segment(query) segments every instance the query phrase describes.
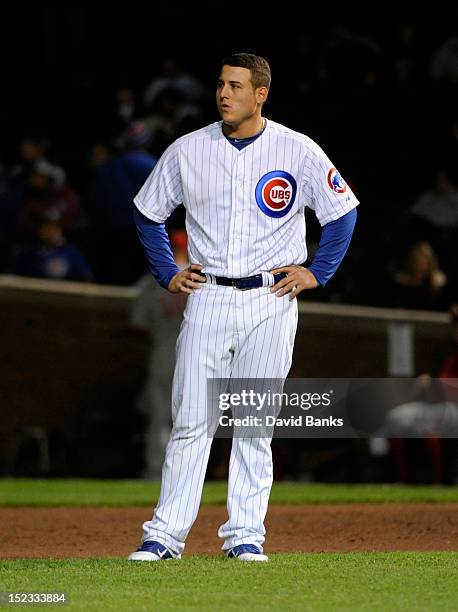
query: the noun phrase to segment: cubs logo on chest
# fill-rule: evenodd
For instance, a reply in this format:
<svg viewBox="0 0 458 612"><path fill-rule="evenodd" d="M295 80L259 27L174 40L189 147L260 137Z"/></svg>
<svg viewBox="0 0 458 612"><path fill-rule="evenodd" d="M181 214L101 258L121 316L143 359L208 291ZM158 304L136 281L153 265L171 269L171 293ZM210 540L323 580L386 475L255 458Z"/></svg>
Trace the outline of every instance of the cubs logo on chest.
<svg viewBox="0 0 458 612"><path fill-rule="evenodd" d="M291 209L295 200L297 189L297 183L293 176L289 173L283 170L274 170L262 176L256 185L255 194L256 201L258 206L263 213L270 217L277 218L285 216Z"/></svg>

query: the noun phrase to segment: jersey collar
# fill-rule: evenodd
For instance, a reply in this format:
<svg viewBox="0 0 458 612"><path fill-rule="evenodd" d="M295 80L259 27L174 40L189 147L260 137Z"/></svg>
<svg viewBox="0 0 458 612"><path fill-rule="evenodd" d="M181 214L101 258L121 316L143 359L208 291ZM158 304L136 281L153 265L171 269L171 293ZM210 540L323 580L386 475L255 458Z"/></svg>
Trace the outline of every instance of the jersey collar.
<svg viewBox="0 0 458 612"><path fill-rule="evenodd" d="M263 117L263 127L261 131L254 135L246 138L238 139L232 138L225 135L222 129L223 122L221 121L220 129L221 133L227 142L237 149L239 153L243 151L246 147L254 142L259 139L263 135L267 128L268 120Z"/></svg>

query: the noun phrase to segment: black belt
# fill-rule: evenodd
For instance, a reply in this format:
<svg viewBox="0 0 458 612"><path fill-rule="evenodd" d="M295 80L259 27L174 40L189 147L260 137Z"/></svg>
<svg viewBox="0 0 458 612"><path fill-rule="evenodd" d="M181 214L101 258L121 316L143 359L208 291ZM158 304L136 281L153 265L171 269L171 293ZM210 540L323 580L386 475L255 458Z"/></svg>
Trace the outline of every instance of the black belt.
<svg viewBox="0 0 458 612"><path fill-rule="evenodd" d="M253 276L240 278L230 278L218 276L215 276L216 284L226 286L230 286L240 290L245 290L262 287L263 285L263 278L262 274L258 274ZM286 277L288 275L283 272L274 275L275 283L276 283Z"/></svg>

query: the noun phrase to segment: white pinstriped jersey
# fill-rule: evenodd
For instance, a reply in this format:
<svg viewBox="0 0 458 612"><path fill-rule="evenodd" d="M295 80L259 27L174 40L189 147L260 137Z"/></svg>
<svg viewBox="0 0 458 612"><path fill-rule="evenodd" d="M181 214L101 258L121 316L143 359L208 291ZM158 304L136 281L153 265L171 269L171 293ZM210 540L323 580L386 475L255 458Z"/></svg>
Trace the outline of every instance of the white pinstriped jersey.
<svg viewBox="0 0 458 612"><path fill-rule="evenodd" d="M321 148L310 138L267 119L263 133L252 143L240 150L234 147L223 134L221 121L181 137L166 150L134 200L137 207L147 218L162 224L178 205L183 203L186 209L186 227L189 239L189 262L202 264L205 272L235 278L249 276L287 265L304 263L307 258L305 217L303 209L307 206L314 210L321 225L337 219L358 205L358 200Z"/></svg>

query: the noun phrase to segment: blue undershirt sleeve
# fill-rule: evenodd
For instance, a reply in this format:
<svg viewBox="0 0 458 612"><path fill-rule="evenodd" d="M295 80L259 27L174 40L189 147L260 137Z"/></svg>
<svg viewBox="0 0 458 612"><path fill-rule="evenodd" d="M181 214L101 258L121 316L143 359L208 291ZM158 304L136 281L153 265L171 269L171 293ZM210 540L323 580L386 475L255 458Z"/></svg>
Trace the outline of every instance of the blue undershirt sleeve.
<svg viewBox="0 0 458 612"><path fill-rule="evenodd" d="M145 251L150 271L159 284L166 289L174 275L180 271L174 260L170 242L164 223L157 223L149 219L145 216L134 206L134 219L140 241Z"/></svg>
<svg viewBox="0 0 458 612"><path fill-rule="evenodd" d="M350 243L355 225L357 216L356 208L354 208L341 217L324 225L322 229L322 233L318 249L311 264L308 268L314 275L321 286L325 286L336 271L344 257Z"/></svg>

